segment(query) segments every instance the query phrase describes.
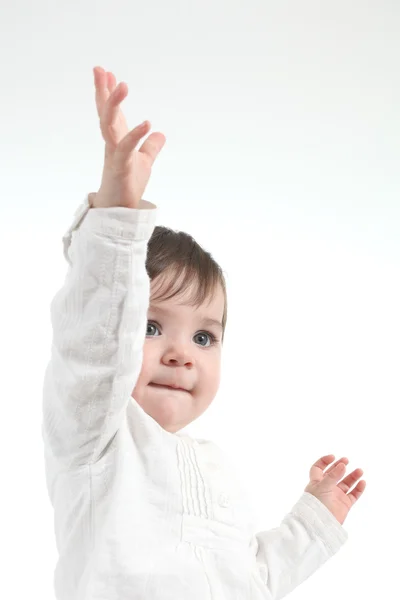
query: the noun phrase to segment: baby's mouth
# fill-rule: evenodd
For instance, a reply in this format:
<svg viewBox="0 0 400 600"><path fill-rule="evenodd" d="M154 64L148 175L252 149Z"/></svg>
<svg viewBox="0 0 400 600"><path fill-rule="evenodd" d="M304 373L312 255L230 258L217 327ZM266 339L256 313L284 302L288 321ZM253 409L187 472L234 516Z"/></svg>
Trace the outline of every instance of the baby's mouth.
<svg viewBox="0 0 400 600"><path fill-rule="evenodd" d="M182 388L175 388L171 386L158 384L152 382L148 384L153 387L167 389L175 391L185 392L188 391Z"/></svg>

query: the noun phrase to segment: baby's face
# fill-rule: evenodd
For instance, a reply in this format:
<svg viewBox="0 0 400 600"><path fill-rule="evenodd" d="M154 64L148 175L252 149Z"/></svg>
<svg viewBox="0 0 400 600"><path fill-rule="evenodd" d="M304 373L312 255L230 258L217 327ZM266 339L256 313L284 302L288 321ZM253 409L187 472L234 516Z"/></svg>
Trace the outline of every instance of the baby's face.
<svg viewBox="0 0 400 600"><path fill-rule="evenodd" d="M186 297L180 295L168 300L154 303L151 299L148 312L147 334L144 345L142 369L132 396L144 410L167 431L175 433L200 416L208 407L217 393L220 381L222 327L206 319L222 322L224 307L223 289L219 287L215 292L212 299L197 308L184 303ZM165 386L176 386L184 389L171 389ZM151 298L153 286L151 281ZM211 336L216 338L215 344Z"/></svg>

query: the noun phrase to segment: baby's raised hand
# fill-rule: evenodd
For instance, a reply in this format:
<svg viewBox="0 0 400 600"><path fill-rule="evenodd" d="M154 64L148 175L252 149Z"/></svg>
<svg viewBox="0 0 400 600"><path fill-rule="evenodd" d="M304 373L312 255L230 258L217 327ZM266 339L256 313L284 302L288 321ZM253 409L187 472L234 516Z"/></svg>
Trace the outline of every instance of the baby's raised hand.
<svg viewBox="0 0 400 600"><path fill-rule="evenodd" d="M139 142L150 130L151 124L147 121L129 131L125 118L120 108L121 103L126 97L129 91L126 83L122 82L117 85L115 75L97 66L94 70L96 94L96 105L100 123L100 128L105 144L105 151L104 164L101 184L98 193L90 195L89 201L91 207L96 208L119 206L137 209L150 178L152 165L165 143L166 139L162 133L157 132L153 133L147 138L138 151L135 150Z"/></svg>
<svg viewBox="0 0 400 600"><path fill-rule="evenodd" d="M335 459L334 455L328 455L321 458L313 464L310 470L310 480L304 491L313 495L321 501L326 506L339 522L342 525L347 516L350 509L361 496L367 486L364 480L359 481L352 491L349 493L350 488L353 487L363 474L363 469L356 469L344 478L346 467L349 461L346 457L339 459L324 472L322 471Z"/></svg>

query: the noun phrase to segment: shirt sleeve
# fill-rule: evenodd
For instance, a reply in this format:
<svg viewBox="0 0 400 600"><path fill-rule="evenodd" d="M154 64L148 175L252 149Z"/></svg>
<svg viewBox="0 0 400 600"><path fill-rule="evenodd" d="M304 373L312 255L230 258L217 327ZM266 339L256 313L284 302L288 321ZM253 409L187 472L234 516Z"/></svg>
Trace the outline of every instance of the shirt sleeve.
<svg viewBox="0 0 400 600"><path fill-rule="evenodd" d="M46 451L53 460L67 468L95 463L101 457L119 429L130 398L141 370L149 301L150 283L146 269L147 245L155 227L156 206L142 199L138 209L120 207L110 208L90 208L87 199L76 211L74 221L63 238L64 254L69 266L64 284L52 300L50 307L52 334L51 356L44 375L43 390L42 435Z"/></svg>
<svg viewBox="0 0 400 600"><path fill-rule="evenodd" d="M313 495L305 492L290 512L283 520L280 526L271 530L257 533L253 539L259 571L274 600L278 600L286 596L309 577L340 549L348 538L347 532L328 509Z"/></svg>

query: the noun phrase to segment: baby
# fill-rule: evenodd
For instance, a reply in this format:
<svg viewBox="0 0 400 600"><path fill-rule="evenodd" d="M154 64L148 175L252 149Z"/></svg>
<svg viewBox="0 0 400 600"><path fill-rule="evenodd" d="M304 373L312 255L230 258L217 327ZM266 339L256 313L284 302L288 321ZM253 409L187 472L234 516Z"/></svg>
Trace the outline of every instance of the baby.
<svg viewBox="0 0 400 600"><path fill-rule="evenodd" d="M94 69L97 109L106 150L101 185L96 194L89 194L63 239L65 257L70 266L64 284L51 303L53 338L51 358L44 377L42 430L48 491L54 511L56 540L59 557L53 581L57 600L264 600L283 598L337 552L348 538L342 525L351 507L361 497L366 485L360 468L345 476L347 457L334 462L334 455L322 456L311 468L309 482L291 511L274 530L255 532L245 499L222 452L210 441L193 439L181 431L207 409L217 392L220 380L221 353L227 319L227 294L222 268L187 234L156 226L156 205L142 199L154 162L167 140L161 133L153 133L135 150L151 126L147 121L129 132L119 105L128 94L127 84L117 84L114 76L100 68Z"/></svg>

